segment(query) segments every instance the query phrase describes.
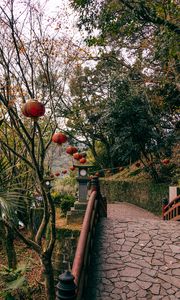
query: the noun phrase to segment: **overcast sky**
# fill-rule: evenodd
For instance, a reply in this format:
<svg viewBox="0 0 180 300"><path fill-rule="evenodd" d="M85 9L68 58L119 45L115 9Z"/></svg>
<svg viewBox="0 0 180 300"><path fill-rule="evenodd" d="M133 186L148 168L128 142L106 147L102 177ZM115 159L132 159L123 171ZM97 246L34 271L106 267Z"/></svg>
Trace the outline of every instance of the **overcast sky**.
<svg viewBox="0 0 180 300"><path fill-rule="evenodd" d="M62 31L66 32L66 34L77 39L80 38L80 34L76 26L77 17L76 16L74 12L70 7L69 2L69 0L46 0L40 0L41 3L45 3L46 1L46 11L48 16L53 17L51 16L56 16L58 12L59 12L62 17L63 18L59 20L61 23Z"/></svg>

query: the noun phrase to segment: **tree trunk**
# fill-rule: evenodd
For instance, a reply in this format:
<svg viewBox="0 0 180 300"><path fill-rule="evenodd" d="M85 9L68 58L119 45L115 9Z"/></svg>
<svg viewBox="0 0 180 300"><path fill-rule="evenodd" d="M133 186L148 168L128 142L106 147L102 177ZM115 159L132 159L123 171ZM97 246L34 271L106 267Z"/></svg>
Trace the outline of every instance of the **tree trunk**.
<svg viewBox="0 0 180 300"><path fill-rule="evenodd" d="M0 248L2 246L3 248L4 244L5 234L5 230L3 222L0 220Z"/></svg>
<svg viewBox="0 0 180 300"><path fill-rule="evenodd" d="M54 276L53 269L51 261L51 256L45 255L42 256L41 260L43 267L43 276L45 280L45 286L47 298L47 300L55 300L55 291L54 280Z"/></svg>
<svg viewBox="0 0 180 300"><path fill-rule="evenodd" d="M14 233L12 229L7 227L6 228L6 235L5 246L7 255L8 263L8 267L14 269L17 267L17 263L16 254L14 246Z"/></svg>

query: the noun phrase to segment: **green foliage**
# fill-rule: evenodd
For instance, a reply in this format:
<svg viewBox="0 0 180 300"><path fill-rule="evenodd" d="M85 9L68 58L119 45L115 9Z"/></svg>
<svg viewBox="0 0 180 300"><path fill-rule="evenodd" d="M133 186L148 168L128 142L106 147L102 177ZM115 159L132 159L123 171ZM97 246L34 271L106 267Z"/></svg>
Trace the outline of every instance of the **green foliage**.
<svg viewBox="0 0 180 300"><path fill-rule="evenodd" d="M55 205L60 205L61 204L62 196L61 194L57 192L53 192L51 195L52 198Z"/></svg>
<svg viewBox="0 0 180 300"><path fill-rule="evenodd" d="M173 173L175 169L175 165L172 163L167 164L169 165L165 165L161 164L159 168L159 176L161 180L161 182L165 182L170 184L172 179Z"/></svg>
<svg viewBox="0 0 180 300"><path fill-rule="evenodd" d="M59 206L61 210L62 215L66 216L67 211L69 211L72 206L73 208L74 203L76 199L74 195L68 194L64 192L65 193L53 192L51 195L55 204Z"/></svg>
<svg viewBox="0 0 180 300"><path fill-rule="evenodd" d="M90 148L87 152L87 158L89 163L95 167L96 168L91 171L94 172L97 168L97 170L101 168L102 167L108 167L108 157L106 149L104 144L100 141L95 141L95 146L94 144L96 154L97 154L96 158L94 157L91 149Z"/></svg>
<svg viewBox="0 0 180 300"><path fill-rule="evenodd" d="M112 107L110 100L108 104L106 117L107 119L107 125L109 130L109 134L114 135L115 138L112 147L112 152L114 159L116 158L118 164L128 164L133 162L142 157L145 165L149 165L149 160L157 160L158 164L162 156L166 154L171 155L171 148L174 141L173 128L171 122L173 117L168 116L164 113L159 111L149 100L146 93L137 89L135 90L134 86L127 81L123 82L116 81L114 90L114 102ZM156 181L159 181L158 174L154 168L153 173L149 172ZM152 167L147 170L152 171Z"/></svg>
<svg viewBox="0 0 180 300"><path fill-rule="evenodd" d="M64 214L65 215L68 210L69 210L71 206L72 207L75 201L75 196L74 196L70 194L65 193L61 194L57 192L53 192L51 195L55 204L59 206L61 209L62 214Z"/></svg>
<svg viewBox="0 0 180 300"><path fill-rule="evenodd" d="M70 110L66 116L68 120L67 124L74 135L81 136L90 149L90 157L94 156L93 165L100 167L113 167L130 164L137 160L142 159L150 175L157 181L168 181L168 176L163 176L159 167L161 158L166 156L171 157L171 149L174 142L174 134L175 124L178 117L179 83L179 45L178 4L173 1L122 1L74 0L73 3L79 14L79 23L88 33L87 42L89 46L96 45L99 50L99 56L96 64L90 68L78 66L76 71L71 77L70 85L73 102ZM156 161L154 167L147 167L151 161ZM169 172L169 179L172 173Z"/></svg>
<svg viewBox="0 0 180 300"><path fill-rule="evenodd" d="M108 120L108 124L110 132L115 135L115 143L113 147L114 153L115 156L124 160L125 163L128 163L128 160L131 156L131 160L134 161L139 157L141 152L144 151L147 144L151 139L153 134L152 129L152 119L150 116L148 109L148 105L141 95L133 95L129 89L129 85L121 83L117 87L117 91L115 95L116 98L113 106L109 102Z"/></svg>
<svg viewBox="0 0 180 300"><path fill-rule="evenodd" d="M97 64L94 68L87 68L81 69L79 66L72 77L71 84L73 102L71 107L66 116L68 120L67 124L71 130L75 135L84 137L84 141L89 147L90 159L93 164L99 168L116 167L132 163L142 157L147 165L148 160L160 159L161 156L171 156L171 148L174 141L174 125L175 115L167 112L165 106L162 108L155 102L160 96L160 90L156 89L156 85L152 86L143 84L142 75L142 65L135 64L131 69L126 69L119 58L119 52L114 50L108 53L103 53L100 58ZM156 173L150 173L158 180ZM177 102L174 95L174 103Z"/></svg>
<svg viewBox="0 0 180 300"><path fill-rule="evenodd" d="M80 233L80 229L73 229L62 227L63 228L59 228L55 229L57 230L57 240L61 241L66 238L70 238L72 235L73 233L73 236L77 238L78 236L79 238Z"/></svg>
<svg viewBox="0 0 180 300"><path fill-rule="evenodd" d="M61 202L60 207L61 211L64 216L66 215L67 211L69 211L71 207L73 207L75 201L76 201L75 197L74 197L71 195L63 195L61 199Z"/></svg>
<svg viewBox="0 0 180 300"><path fill-rule="evenodd" d="M76 8L80 7L84 7L88 4L89 0L74 0L76 1L71 1L72 5Z"/></svg>
<svg viewBox="0 0 180 300"><path fill-rule="evenodd" d="M56 180L53 188L53 192L52 195L56 194L65 195L67 194L74 195L76 194L77 186L77 182L75 177L67 176L66 177L59 179Z"/></svg>
<svg viewBox="0 0 180 300"><path fill-rule="evenodd" d="M156 159L160 161L161 156L171 156L171 148L174 141L174 127L173 120L174 116L161 109L153 102L152 95L152 88L144 85L137 85L135 80L140 80L141 74L136 69L124 75L119 73L119 69L117 53L112 52L107 55L102 55L101 59L94 69L85 68L84 70L78 68L77 73L72 79L72 95L74 99L73 105L68 117L68 126L79 135L83 136L86 140L89 146L89 156L92 163L99 168L116 167L132 163L142 157L146 165L152 160ZM148 168L150 175L157 181L159 181L157 169Z"/></svg>
<svg viewBox="0 0 180 300"><path fill-rule="evenodd" d="M29 299L28 294L28 284L25 275L29 267L28 262L27 264L23 264L19 265L16 269L10 269L3 265L1 265L0 275L4 282L5 287L4 287L3 291L0 292L0 296L4 296L6 300L15 299L25 299L23 300Z"/></svg>
<svg viewBox="0 0 180 300"><path fill-rule="evenodd" d="M14 212L21 213L25 210L26 202L28 203L30 200L30 198L26 196L26 192L20 182L18 184L17 180L24 174L22 174L18 176L12 176L12 167L3 156L0 159L0 217L2 213L3 214L5 215L7 220L15 225L17 225L17 214Z"/></svg>
<svg viewBox="0 0 180 300"><path fill-rule="evenodd" d="M173 179L174 172L175 172L177 168L175 164L173 163L164 164L160 161L154 161L153 165L145 166L144 165L143 171L147 172L152 178L154 178L154 174L157 174L158 176L158 180L156 180L160 183L165 183L168 185L172 183Z"/></svg>
<svg viewBox="0 0 180 300"><path fill-rule="evenodd" d="M74 206L71 204L74 204L75 198L73 195L67 194L65 193L61 194L57 192L53 192L51 195L55 204L60 207L63 214L67 213L66 212L66 204L68 208L68 204L65 202L68 202L71 206L69 207Z"/></svg>
<svg viewBox="0 0 180 300"><path fill-rule="evenodd" d="M79 14L79 24L88 32L87 45L94 45L109 46L110 48L117 49L119 55L117 61L122 61L121 71L127 64L129 69L132 68L127 59L135 60L140 75L139 79L145 80L149 84L157 89L153 93L157 94L160 88L160 95L164 94L163 99L161 99L169 109L176 109L177 105L177 101L179 93L177 87L179 80L179 61L180 57L179 46L179 33L180 35L179 19L180 15L177 1L161 1L149 0L145 1L139 0L135 1L131 0L127 1L108 0L102 1L95 0L85 1L71 1ZM151 74L144 76L145 69L150 71ZM103 52L103 46L99 49ZM126 49L126 55L122 52ZM122 60L121 55L126 59Z"/></svg>
<svg viewBox="0 0 180 300"><path fill-rule="evenodd" d="M142 169L138 169L134 171L129 174L130 177L135 176L141 173L142 171Z"/></svg>

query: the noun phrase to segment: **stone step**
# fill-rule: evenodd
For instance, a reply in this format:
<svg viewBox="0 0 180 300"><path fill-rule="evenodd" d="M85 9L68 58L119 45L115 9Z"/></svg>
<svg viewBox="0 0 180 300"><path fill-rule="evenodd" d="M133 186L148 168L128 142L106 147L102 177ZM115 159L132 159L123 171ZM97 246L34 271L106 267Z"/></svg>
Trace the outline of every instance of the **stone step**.
<svg viewBox="0 0 180 300"><path fill-rule="evenodd" d="M73 207L71 207L71 210L67 212L67 215L73 214L76 215L84 215L85 214L85 210L78 210Z"/></svg>
<svg viewBox="0 0 180 300"><path fill-rule="evenodd" d="M67 225L72 224L81 224L83 223L84 215L84 210L79 211L75 210L74 210L67 212L66 219L66 221Z"/></svg>
<svg viewBox="0 0 180 300"><path fill-rule="evenodd" d="M85 211L87 206L87 202L82 202L76 201L74 204L74 208L78 210L84 210Z"/></svg>

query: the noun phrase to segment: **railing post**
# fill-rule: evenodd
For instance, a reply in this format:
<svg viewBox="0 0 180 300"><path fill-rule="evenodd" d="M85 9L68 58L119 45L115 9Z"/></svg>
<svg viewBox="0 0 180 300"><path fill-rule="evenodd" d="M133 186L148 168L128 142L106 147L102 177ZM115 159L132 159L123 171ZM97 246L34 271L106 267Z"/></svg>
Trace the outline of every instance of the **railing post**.
<svg viewBox="0 0 180 300"><path fill-rule="evenodd" d="M168 199L167 198L163 198L165 199L162 199L162 219L165 220L164 214L165 212L165 207L166 207L168 203Z"/></svg>
<svg viewBox="0 0 180 300"><path fill-rule="evenodd" d="M91 179L91 191L97 190L95 191L97 191L98 207L100 217L107 217L107 201L105 197L103 197L100 191L99 177L95 176Z"/></svg>
<svg viewBox="0 0 180 300"><path fill-rule="evenodd" d="M93 176L90 183L91 185L91 189L92 193L93 191L97 191L99 194L99 181L97 176Z"/></svg>
<svg viewBox="0 0 180 300"><path fill-rule="evenodd" d="M56 300L75 300L76 298L76 288L77 288L74 282L74 277L71 273L70 271L67 271L65 272L59 276L59 281L56 287L57 288L56 295Z"/></svg>

